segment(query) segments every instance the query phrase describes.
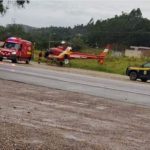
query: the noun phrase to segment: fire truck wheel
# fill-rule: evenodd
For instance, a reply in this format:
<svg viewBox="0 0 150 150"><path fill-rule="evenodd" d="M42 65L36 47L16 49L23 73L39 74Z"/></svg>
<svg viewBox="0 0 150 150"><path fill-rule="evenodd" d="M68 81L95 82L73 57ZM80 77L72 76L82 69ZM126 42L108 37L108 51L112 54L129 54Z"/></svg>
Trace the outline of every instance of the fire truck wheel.
<svg viewBox="0 0 150 150"><path fill-rule="evenodd" d="M29 64L29 60L26 60L26 64Z"/></svg>
<svg viewBox="0 0 150 150"><path fill-rule="evenodd" d="M17 59L12 59L12 63L17 63Z"/></svg>
<svg viewBox="0 0 150 150"><path fill-rule="evenodd" d="M3 61L3 59L4 58L0 57L0 61Z"/></svg>

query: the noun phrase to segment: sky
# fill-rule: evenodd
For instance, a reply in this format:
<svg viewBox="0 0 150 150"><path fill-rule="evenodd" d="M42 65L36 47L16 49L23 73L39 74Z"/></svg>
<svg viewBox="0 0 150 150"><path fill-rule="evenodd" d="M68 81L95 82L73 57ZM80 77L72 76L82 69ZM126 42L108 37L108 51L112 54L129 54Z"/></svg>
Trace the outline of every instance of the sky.
<svg viewBox="0 0 150 150"><path fill-rule="evenodd" d="M0 25L4 26L8 24L14 23L19 24L23 24L35 27L48 27L52 26L63 27L73 27L76 25L84 24L84 25L88 23L91 18L95 20L93 21L101 20L105 20L105 19L114 17L116 15L121 15L123 11L124 12L128 13L132 10L135 9L140 8L142 12L144 18L146 18L150 19L150 10L149 12L150 4L150 0L30 0L30 4L26 5L25 8L22 9L15 7L11 4L9 4L9 8L7 12L4 16L0 16ZM8 0L3 0L6 1Z"/></svg>

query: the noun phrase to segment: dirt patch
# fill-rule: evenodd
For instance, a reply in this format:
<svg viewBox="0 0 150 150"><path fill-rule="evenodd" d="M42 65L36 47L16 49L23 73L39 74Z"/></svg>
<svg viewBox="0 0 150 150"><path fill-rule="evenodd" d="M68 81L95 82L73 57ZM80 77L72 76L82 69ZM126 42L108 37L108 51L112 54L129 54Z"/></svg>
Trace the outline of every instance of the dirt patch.
<svg viewBox="0 0 150 150"><path fill-rule="evenodd" d="M119 150L126 149L131 150L135 149L144 150L149 150L150 146L150 109L142 106L120 102L115 102L102 98L76 93L40 87L4 80L0 80L0 150L24 149L37 150L53 149L58 150L92 150L90 149L97 150Z"/></svg>

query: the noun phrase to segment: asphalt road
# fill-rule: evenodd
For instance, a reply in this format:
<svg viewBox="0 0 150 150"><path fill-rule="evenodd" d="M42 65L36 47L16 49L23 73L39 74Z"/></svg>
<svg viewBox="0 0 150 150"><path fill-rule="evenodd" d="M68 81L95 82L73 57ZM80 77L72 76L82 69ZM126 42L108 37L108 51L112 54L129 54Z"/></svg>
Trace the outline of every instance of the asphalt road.
<svg viewBox="0 0 150 150"><path fill-rule="evenodd" d="M123 101L139 104L150 106L150 83L134 82L133 82L126 80L120 80L112 79L105 77L93 77L91 76L78 74L59 71L50 70L41 68L36 68L31 66L23 66L19 64L4 63L0 63L0 78L3 79L21 82L29 84L38 85L57 89L70 91L88 94L91 95L98 96L114 100Z"/></svg>

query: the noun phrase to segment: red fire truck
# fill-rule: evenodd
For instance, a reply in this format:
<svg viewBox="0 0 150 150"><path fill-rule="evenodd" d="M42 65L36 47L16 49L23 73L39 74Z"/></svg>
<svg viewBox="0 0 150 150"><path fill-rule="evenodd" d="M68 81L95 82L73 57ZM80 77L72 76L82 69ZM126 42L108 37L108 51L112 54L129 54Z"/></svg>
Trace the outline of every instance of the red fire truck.
<svg viewBox="0 0 150 150"><path fill-rule="evenodd" d="M7 39L4 44L2 48L0 48L0 61L2 61L4 59L8 59L12 61L13 63L17 63L19 61L24 61L28 64L29 63L31 59L33 54L32 43L29 41L16 37L11 37Z"/></svg>

